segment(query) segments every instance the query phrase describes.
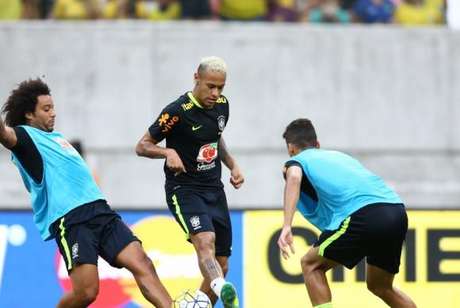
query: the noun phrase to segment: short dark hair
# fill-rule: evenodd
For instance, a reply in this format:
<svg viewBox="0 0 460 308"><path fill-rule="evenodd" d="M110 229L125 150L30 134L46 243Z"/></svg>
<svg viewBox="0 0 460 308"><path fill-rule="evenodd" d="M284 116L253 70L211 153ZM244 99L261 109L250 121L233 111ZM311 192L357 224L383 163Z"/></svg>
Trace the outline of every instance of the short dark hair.
<svg viewBox="0 0 460 308"><path fill-rule="evenodd" d="M50 95L50 90L47 84L39 78L35 79L31 79L21 82L16 89L12 90L1 111L5 114L5 122L8 126L15 127L15 126L27 124L26 118L25 114L34 112L38 101L38 96L45 95Z"/></svg>
<svg viewBox="0 0 460 308"><path fill-rule="evenodd" d="M314 126L310 120L305 118L300 118L291 122L286 128L283 134L283 138L287 141L286 142L294 145L300 148L314 147L317 143L317 137Z"/></svg>

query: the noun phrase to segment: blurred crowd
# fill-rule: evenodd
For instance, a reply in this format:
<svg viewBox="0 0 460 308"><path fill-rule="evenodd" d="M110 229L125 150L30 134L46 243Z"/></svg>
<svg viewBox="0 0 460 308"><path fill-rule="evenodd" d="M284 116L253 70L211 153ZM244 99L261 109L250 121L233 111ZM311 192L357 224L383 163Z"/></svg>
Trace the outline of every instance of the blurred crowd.
<svg viewBox="0 0 460 308"><path fill-rule="evenodd" d="M0 0L0 20L35 19L79 20L84 19L142 19L155 21L184 19L201 20L250 21L297 22L324 23L392 23L406 25L424 25L441 24L445 22L446 0Z"/></svg>

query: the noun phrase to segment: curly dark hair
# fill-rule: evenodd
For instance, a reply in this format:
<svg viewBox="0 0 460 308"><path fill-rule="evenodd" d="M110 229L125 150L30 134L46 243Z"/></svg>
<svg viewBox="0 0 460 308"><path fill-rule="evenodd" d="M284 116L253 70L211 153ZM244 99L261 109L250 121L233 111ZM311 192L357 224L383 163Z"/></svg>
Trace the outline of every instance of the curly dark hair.
<svg viewBox="0 0 460 308"><path fill-rule="evenodd" d="M25 114L35 112L35 109L38 102L38 96L45 95L50 95L50 90L47 84L39 78L35 79L31 79L21 82L16 89L12 90L2 109L2 113L5 114L5 122L8 126L15 127L15 126L27 124L26 118Z"/></svg>

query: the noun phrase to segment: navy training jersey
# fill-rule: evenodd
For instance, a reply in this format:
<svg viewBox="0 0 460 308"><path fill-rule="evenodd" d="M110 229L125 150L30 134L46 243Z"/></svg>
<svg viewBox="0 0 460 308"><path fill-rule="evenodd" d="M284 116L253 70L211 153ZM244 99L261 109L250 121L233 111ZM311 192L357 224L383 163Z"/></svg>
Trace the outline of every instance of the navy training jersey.
<svg viewBox="0 0 460 308"><path fill-rule="evenodd" d="M218 99L215 105L212 109L203 108L193 96L191 92L187 92L172 103L166 106L155 121L149 128L149 132L151 136L155 141L159 142L166 138L166 147L174 149L181 159L187 172L176 175L166 167L166 161L164 166L164 170L166 177L166 189L178 186L207 187L223 187L221 180L221 162L218 152L219 141L227 123L229 115L229 108L227 99L223 96Z"/></svg>

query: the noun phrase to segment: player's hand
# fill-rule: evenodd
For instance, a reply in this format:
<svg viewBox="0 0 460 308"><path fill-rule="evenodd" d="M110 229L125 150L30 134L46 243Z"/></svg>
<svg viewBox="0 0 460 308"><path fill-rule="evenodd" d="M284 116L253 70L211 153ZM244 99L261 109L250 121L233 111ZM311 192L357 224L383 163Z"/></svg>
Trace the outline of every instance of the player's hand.
<svg viewBox="0 0 460 308"><path fill-rule="evenodd" d="M235 189L239 189L242 185L244 182L244 177L239 168L240 167L234 167L231 171L230 183L232 184Z"/></svg>
<svg viewBox="0 0 460 308"><path fill-rule="evenodd" d="M175 177L181 173L186 173L186 170L184 166L182 161L177 153L174 149L169 149L168 153L166 157L166 165L171 171L175 173Z"/></svg>
<svg viewBox="0 0 460 308"><path fill-rule="evenodd" d="M291 228L290 226L284 226L278 240L278 245L281 251L281 253L284 259L288 259L290 256L289 251L289 249L292 254L295 254L295 251L293 243L293 238Z"/></svg>

